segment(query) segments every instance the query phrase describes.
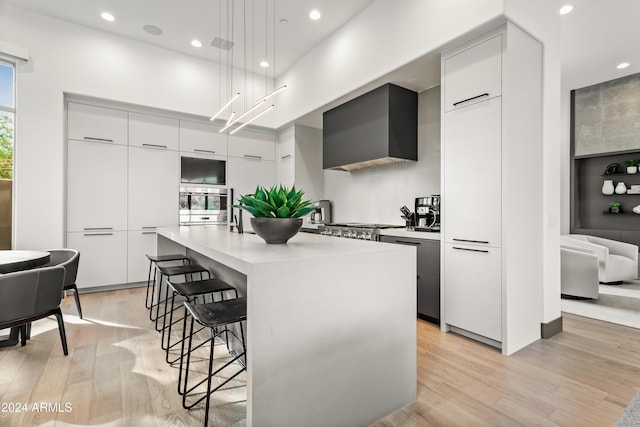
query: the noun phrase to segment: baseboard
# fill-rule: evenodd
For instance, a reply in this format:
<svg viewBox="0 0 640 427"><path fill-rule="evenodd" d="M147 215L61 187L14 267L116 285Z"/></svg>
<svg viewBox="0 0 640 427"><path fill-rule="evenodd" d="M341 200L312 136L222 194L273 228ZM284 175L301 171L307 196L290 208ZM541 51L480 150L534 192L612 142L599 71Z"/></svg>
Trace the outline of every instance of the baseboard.
<svg viewBox="0 0 640 427"><path fill-rule="evenodd" d="M110 285L101 286L85 288L78 288L79 294L110 291L125 289L133 288L142 287L146 286L147 282L145 281L143 282L138 282Z"/></svg>
<svg viewBox="0 0 640 427"><path fill-rule="evenodd" d="M541 336L544 340L552 337L563 330L563 320L562 316L561 316L547 323L541 323Z"/></svg>

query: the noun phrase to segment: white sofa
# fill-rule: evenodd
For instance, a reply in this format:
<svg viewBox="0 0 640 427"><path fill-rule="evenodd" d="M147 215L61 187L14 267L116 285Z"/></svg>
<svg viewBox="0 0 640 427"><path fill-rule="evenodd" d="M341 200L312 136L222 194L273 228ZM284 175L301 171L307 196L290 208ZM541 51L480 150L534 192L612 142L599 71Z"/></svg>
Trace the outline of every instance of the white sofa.
<svg viewBox="0 0 640 427"><path fill-rule="evenodd" d="M569 246L561 246L561 294L564 296L597 299L599 294L598 257L588 250Z"/></svg>
<svg viewBox="0 0 640 427"><path fill-rule="evenodd" d="M626 243L593 236L574 234L561 236L561 248L588 253L597 256L598 276L599 282L606 284L621 284L623 281L636 279L638 275L638 246Z"/></svg>

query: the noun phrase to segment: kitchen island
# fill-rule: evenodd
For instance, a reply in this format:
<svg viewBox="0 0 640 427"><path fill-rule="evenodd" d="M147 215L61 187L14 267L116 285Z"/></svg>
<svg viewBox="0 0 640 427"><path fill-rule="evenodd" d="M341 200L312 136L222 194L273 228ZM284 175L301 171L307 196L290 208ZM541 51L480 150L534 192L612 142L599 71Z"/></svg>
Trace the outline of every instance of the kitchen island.
<svg viewBox="0 0 640 427"><path fill-rule="evenodd" d="M299 233L285 245L268 245L256 235L230 233L223 225L158 228L158 254L181 251L207 267L215 275L237 287L240 294L247 296L247 424L254 426L348 426L367 425L416 400L416 251L411 247Z"/></svg>

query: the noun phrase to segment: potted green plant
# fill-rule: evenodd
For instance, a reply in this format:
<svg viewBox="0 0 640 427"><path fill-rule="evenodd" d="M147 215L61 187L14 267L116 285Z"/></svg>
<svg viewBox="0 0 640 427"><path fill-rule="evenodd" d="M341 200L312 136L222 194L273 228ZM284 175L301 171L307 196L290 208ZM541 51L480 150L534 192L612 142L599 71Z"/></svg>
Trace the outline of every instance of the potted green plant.
<svg viewBox="0 0 640 427"><path fill-rule="evenodd" d="M268 190L258 185L253 195L242 195L239 199L239 204L233 206L245 210L253 215L250 221L254 232L269 244L284 244L299 231L302 225L302 217L310 213L315 209L310 200L303 200L304 191L296 189L294 185L291 189L281 186L271 186Z"/></svg>
<svg viewBox="0 0 640 427"><path fill-rule="evenodd" d="M636 159L627 159L629 160L625 160L625 162L627 169L627 173L630 174L634 174L638 172L638 165L640 164L640 160Z"/></svg>
<svg viewBox="0 0 640 427"><path fill-rule="evenodd" d="M612 202L610 203L609 204L609 213L615 214L620 213L620 203L618 202Z"/></svg>

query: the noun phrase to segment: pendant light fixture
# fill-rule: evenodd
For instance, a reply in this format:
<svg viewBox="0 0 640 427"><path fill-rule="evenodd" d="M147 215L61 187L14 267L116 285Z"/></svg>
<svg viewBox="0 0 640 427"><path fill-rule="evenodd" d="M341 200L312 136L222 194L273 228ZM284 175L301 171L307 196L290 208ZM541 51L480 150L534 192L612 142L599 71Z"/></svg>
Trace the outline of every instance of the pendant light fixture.
<svg viewBox="0 0 640 427"><path fill-rule="evenodd" d="M234 104L241 96L241 91L234 91L233 96L209 119L213 121L230 108L230 114L225 124L219 132L222 133L228 130L230 135L243 128L275 107L275 103L267 104L267 100L286 89L286 83L275 89L275 66L276 62L275 55L275 21L276 17L275 0L268 0L264 0L265 24L265 54L262 63L268 63L269 57L268 53L269 39L269 2L271 1L271 6L273 20L272 31L273 46L271 63L265 67L265 93L269 87L269 77L268 68L272 68L273 89L252 103L247 102L249 98L247 68L247 13L246 0L243 0L243 29L245 85L244 96L245 111L237 116L233 108ZM227 31L231 28L230 40L231 46L235 45L233 28L234 20L233 0L226 0L227 17ZM230 48L227 63L227 90L230 90L233 83L233 54ZM252 63L255 63L255 38L256 28L253 24ZM252 23L255 24L255 0L252 1ZM256 80L255 72L251 71L252 84L255 88ZM220 72L218 81L222 81L222 73ZM222 9L221 4L223 0L219 0L219 9Z"/></svg>

